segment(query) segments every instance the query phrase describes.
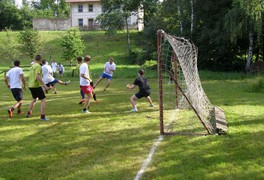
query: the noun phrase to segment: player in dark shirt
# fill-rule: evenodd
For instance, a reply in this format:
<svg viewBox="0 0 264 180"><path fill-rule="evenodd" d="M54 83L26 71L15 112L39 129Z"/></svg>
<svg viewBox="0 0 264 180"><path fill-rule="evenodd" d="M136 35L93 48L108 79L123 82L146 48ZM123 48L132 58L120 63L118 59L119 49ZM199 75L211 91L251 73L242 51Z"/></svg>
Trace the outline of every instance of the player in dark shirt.
<svg viewBox="0 0 264 180"><path fill-rule="evenodd" d="M151 89L146 78L144 76L144 71L141 69L140 68L138 72L138 76L135 80L133 84L127 84L127 88L130 89L134 89L137 85L139 88L139 92L134 95L130 98L130 101L133 107L134 108L130 111L132 112L136 112L137 110L136 100L141 99L143 97L147 98L148 102L149 102L151 107L154 107L151 97L150 98Z"/></svg>

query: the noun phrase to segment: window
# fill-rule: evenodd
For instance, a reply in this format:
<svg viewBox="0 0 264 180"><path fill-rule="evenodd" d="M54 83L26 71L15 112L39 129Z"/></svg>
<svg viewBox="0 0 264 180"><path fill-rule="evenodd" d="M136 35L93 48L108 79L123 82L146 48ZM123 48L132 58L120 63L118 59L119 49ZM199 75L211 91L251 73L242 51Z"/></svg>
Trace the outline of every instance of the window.
<svg viewBox="0 0 264 180"><path fill-rule="evenodd" d="M91 12L93 12L93 5L89 5L88 11Z"/></svg>
<svg viewBox="0 0 264 180"><path fill-rule="evenodd" d="M83 19L78 19L79 28L80 27L84 26L83 25Z"/></svg>
<svg viewBox="0 0 264 180"><path fill-rule="evenodd" d="M78 6L78 12L83 12L83 6L84 5L80 4Z"/></svg>

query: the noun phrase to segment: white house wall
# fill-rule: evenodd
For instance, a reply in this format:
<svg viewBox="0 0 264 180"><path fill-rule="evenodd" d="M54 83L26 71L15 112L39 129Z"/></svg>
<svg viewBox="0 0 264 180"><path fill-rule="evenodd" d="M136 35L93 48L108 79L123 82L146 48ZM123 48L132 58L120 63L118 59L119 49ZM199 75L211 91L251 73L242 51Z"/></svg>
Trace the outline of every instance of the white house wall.
<svg viewBox="0 0 264 180"><path fill-rule="evenodd" d="M78 27L79 25L78 19L83 19L83 26L86 27L88 26L88 19L94 19L94 23L96 18L96 17L102 13L102 8L100 2L95 2L91 3L73 3L71 5L71 13L72 27ZM83 5L83 12L78 12L78 6L81 4ZM93 12L88 12L89 5L93 5Z"/></svg>

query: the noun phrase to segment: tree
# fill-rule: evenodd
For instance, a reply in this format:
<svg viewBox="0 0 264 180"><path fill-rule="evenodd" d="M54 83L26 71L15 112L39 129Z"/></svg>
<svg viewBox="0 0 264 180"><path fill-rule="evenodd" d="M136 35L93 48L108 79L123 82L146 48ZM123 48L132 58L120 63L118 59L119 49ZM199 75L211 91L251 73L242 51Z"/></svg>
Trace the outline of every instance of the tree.
<svg viewBox="0 0 264 180"><path fill-rule="evenodd" d="M3 35L2 38L0 40L0 45L1 53L5 54L4 59L12 61L16 59L14 58L18 58L19 54L18 48L19 50L19 45L15 37L10 34L12 31L8 29L5 29L6 33L4 37Z"/></svg>
<svg viewBox="0 0 264 180"><path fill-rule="evenodd" d="M31 2L34 12L34 16L37 17L44 17L48 18L57 17L69 17L70 11L70 9L69 4L64 1L66 0L35 0Z"/></svg>
<svg viewBox="0 0 264 180"><path fill-rule="evenodd" d="M237 42L238 39L241 38L247 34L248 38L248 52L245 69L246 72L250 72L249 71L253 56L254 46L254 44L257 50L261 45L262 29L262 18L261 14L263 13L264 9L264 2L260 0L249 1L245 0L234 0L233 3L233 7L226 15L226 21L225 26L226 28L230 33L231 42Z"/></svg>
<svg viewBox="0 0 264 180"><path fill-rule="evenodd" d="M76 28L70 28L72 29L68 29L66 33L62 38L61 45L64 50L63 55L63 57L65 60L70 62L71 65L72 61L72 60L76 59L76 57L81 55L82 54L85 47L83 41L81 37L80 31Z"/></svg>
<svg viewBox="0 0 264 180"><path fill-rule="evenodd" d="M42 44L40 40L40 36L38 31L28 28L20 32L20 38L19 36L20 43L24 46L22 47L25 53L26 52L29 56L32 60L34 56L41 51L42 47Z"/></svg>
<svg viewBox="0 0 264 180"><path fill-rule="evenodd" d="M119 10L115 10L109 13L103 13L97 17L97 19L100 23L100 27L107 32L105 33L110 36L116 34L118 30L123 30L124 26L124 24L122 14Z"/></svg>
<svg viewBox="0 0 264 180"><path fill-rule="evenodd" d="M143 6L144 10L144 19L148 20L148 16L151 16L152 13L154 13L153 7L156 7L152 5L155 4L158 0L111 0L102 0L104 15L101 17L107 17L114 12L119 12L119 16L117 17L121 17L123 18L122 29L126 26L127 38L128 52L131 52L130 37L130 35L128 27L128 19L132 12L137 12L139 8ZM112 21L107 21L110 27L111 24L115 24L116 20ZM117 29L121 27L116 27L116 29Z"/></svg>

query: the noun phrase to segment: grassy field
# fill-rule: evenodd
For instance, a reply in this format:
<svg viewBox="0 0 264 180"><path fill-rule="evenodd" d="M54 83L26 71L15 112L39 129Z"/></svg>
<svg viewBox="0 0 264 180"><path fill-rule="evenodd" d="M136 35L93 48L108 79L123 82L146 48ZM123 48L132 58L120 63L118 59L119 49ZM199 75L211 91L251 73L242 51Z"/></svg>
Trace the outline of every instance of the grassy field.
<svg viewBox="0 0 264 180"><path fill-rule="evenodd" d="M102 91L105 81L101 82L96 89L98 99L100 103L91 103L91 114L81 114L82 106L78 104L80 99L78 77L71 77L72 68L66 66L66 73L62 80L71 80L71 84L67 86L58 85L58 94L53 94L51 90L47 97L47 116L50 120L46 122L39 120L40 106L38 101L31 118L25 118L25 115L14 115L13 119L8 118L7 110L14 104L14 100L9 89L4 85L3 74L0 74L0 130L0 179L127 179L133 179L148 156L151 149L159 136L158 86L156 70L146 70L146 75L149 79L152 90L152 97L156 107L150 108L144 99L138 101L138 113L130 113L131 106L128 98L138 90L129 90L125 87L127 83L132 83L136 75L139 66L133 64L127 55L125 39L125 34L121 33L116 37L107 37L101 32L83 32L86 49L84 55L89 53L92 57L91 66L95 81L102 72L105 61L112 55L116 60L117 69L114 75L113 83L105 93ZM203 87L213 105L223 108L229 125L229 134L222 136L165 136L158 146L148 167L143 175L142 179L172 180L177 179L264 179L264 145L263 141L264 133L264 79L260 76L251 76L240 73L216 73L201 71L200 73ZM52 58L67 65L61 58L62 51L59 46L59 37L64 32L40 32L45 47L42 53L43 57L48 59ZM0 53L0 71L8 70L12 60L5 58L4 54ZM32 98L28 89L24 94L23 110L25 113ZM20 54L21 65L30 65L31 59L24 54ZM133 41L137 41L137 35L132 33ZM4 32L0 32L0 38L4 36ZM19 32L14 32L15 38ZM28 72L26 67L25 70L26 77Z"/></svg>
<svg viewBox="0 0 264 180"><path fill-rule="evenodd" d="M81 113L82 106L78 104L80 98L77 78L71 78L67 73L63 80L71 79L71 84L67 86L58 86L58 95L53 94L51 90L47 97L47 116L51 120L46 122L39 120L39 102L35 107L32 118L27 118L23 115L14 115L13 119L8 118L7 110L14 102L11 92L6 88L2 79L0 83L1 87L0 132L0 178L7 179L133 179L137 174L159 134L158 106L150 108L145 100L138 101L138 113L130 113L131 106L128 99L137 90L126 90L125 85L134 79L117 77L113 79L113 83L107 93L102 91L104 83L100 84L96 90L100 103L91 103L91 114L86 115ZM221 73L201 72L203 86L212 104L219 106L225 110L227 120L229 124L229 133L224 136L166 136L157 149L149 166L141 179L252 179L264 179L264 149L263 136L264 122L263 118L264 110L263 93L252 92L252 82L256 81L256 77L247 78L240 74L227 74L220 76ZM149 80L153 90L152 96L156 105L158 104L157 81L155 78ZM26 111L31 98L28 90L23 93L25 101L22 110Z"/></svg>

